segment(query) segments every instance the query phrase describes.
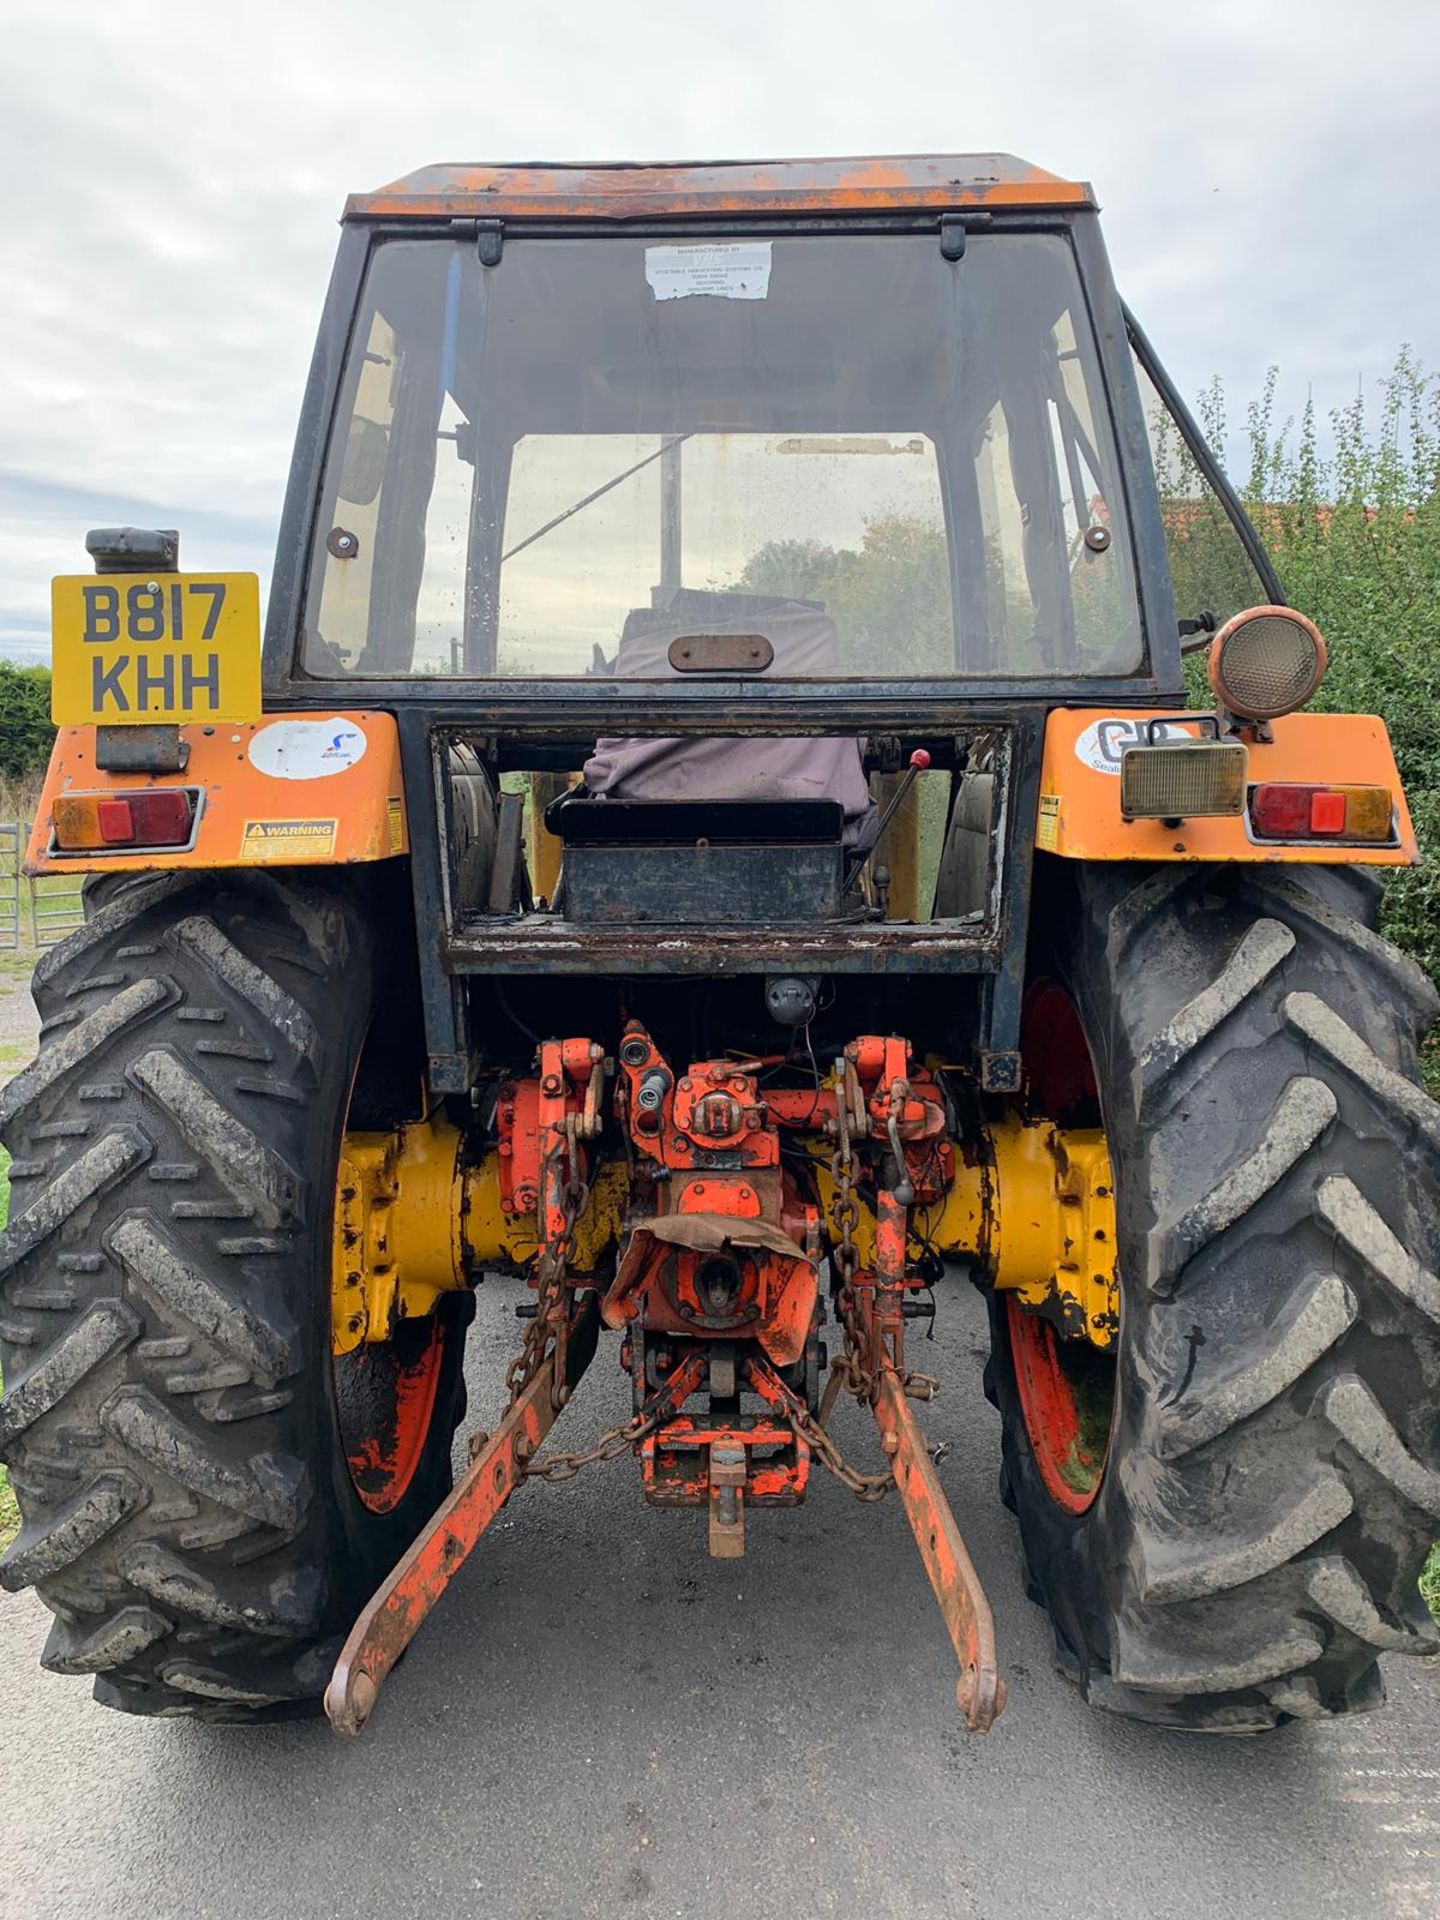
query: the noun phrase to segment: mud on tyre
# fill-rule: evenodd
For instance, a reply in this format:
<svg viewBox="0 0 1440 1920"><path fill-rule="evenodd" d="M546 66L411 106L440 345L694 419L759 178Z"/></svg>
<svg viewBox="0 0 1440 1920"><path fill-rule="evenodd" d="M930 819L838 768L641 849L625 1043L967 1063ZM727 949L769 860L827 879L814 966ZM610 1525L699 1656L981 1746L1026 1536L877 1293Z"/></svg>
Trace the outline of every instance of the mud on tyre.
<svg viewBox="0 0 1440 1920"><path fill-rule="evenodd" d="M1440 1522L1440 1114L1419 1084L1416 1049L1437 1008L1425 976L1372 930L1376 883L1355 870L1066 869L1043 859L1038 966L1071 997L1087 1046L1115 1172L1123 1317L1109 1434L1099 1436L1098 1486L1058 1500L1048 1485L1016 1376L1021 1352L1006 1303L994 1300L991 1387L1003 1415L1003 1486L1020 1522L1030 1592L1050 1610L1060 1661L1094 1704L1152 1721L1238 1733L1373 1706L1382 1699L1377 1653L1433 1650L1438 1638L1416 1590L1417 1575Z"/></svg>
<svg viewBox="0 0 1440 1920"><path fill-rule="evenodd" d="M444 1322L426 1432L389 1500L363 1499L350 1470L330 1346L332 1242L338 1148L364 1043L389 984L375 904L343 878L194 875L145 878L90 900L88 925L41 960L34 980L43 1031L38 1059L0 1095L0 1136L12 1155L10 1222L0 1242L0 1451L17 1493L24 1525L0 1567L6 1588L34 1587L55 1616L43 1663L62 1673L95 1673L97 1698L130 1711L228 1719L275 1712L317 1699L352 1616L450 1485L450 1440L464 1403L460 1369L468 1295L454 1297Z"/></svg>

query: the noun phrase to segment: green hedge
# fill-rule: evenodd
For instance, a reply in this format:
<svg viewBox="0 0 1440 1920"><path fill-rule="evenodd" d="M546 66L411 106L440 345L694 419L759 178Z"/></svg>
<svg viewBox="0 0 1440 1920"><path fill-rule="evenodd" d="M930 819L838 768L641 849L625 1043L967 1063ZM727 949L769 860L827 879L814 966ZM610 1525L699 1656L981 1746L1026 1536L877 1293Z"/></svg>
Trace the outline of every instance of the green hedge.
<svg viewBox="0 0 1440 1920"><path fill-rule="evenodd" d="M43 773L48 762L55 731L50 718L51 672L43 666L21 667L0 660L0 777L17 781Z"/></svg>
<svg viewBox="0 0 1440 1920"><path fill-rule="evenodd" d="M1245 410L1248 469L1240 490L1278 569L1289 601L1315 619L1330 648L1330 672L1314 704L1320 710L1377 713L1388 723L1425 863L1387 876L1385 930L1440 982L1440 508L1440 384L1404 349L1370 404L1363 394L1331 415L1324 445L1313 404L1296 420L1275 421L1276 370L1271 370L1261 397ZM1193 467L1172 442L1160 452L1163 502L1181 617L1209 609L1224 618L1245 589L1233 579L1234 541L1197 489ZM1199 413L1212 446L1225 447L1228 426L1223 392L1216 381L1201 398ZM1192 697L1197 704L1211 700L1201 662L1191 659Z"/></svg>

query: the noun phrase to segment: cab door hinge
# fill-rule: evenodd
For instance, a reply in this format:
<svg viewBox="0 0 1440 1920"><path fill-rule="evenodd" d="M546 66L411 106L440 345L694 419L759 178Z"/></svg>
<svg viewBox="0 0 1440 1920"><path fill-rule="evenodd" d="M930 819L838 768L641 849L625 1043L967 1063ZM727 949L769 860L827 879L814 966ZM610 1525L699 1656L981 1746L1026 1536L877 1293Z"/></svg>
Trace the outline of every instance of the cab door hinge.
<svg viewBox="0 0 1440 1920"><path fill-rule="evenodd" d="M478 256L481 266L491 267L500 264L503 252L504 222L497 218L456 218L449 221L450 231L457 239L475 237Z"/></svg>
<svg viewBox="0 0 1440 1920"><path fill-rule="evenodd" d="M939 227L940 237L940 251L946 260L959 261L965 254L967 233L964 218L958 214L942 214Z"/></svg>

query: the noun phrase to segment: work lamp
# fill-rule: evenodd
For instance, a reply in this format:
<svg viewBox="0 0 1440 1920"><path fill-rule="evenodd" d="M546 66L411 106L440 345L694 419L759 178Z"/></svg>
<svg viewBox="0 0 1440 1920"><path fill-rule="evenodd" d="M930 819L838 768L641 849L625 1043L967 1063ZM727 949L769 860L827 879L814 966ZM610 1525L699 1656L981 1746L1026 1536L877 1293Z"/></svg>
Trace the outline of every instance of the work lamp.
<svg viewBox="0 0 1440 1920"><path fill-rule="evenodd" d="M1293 609L1271 605L1247 610L1229 619L1216 635L1209 652L1209 669L1213 688L1226 709L1243 720L1268 721L1303 707L1319 689L1327 667L1327 651L1315 623Z"/></svg>

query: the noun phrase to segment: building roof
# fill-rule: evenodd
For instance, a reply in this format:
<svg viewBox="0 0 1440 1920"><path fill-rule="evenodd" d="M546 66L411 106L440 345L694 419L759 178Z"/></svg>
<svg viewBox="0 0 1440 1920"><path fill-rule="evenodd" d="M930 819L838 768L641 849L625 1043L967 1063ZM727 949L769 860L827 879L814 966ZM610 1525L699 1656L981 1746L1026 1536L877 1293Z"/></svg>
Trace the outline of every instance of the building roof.
<svg viewBox="0 0 1440 1920"><path fill-rule="evenodd" d="M670 215L751 216L767 214L1001 208L1066 208L1094 206L1093 191L1006 154L956 155L680 163L441 164L425 167L373 192L350 197L344 218L636 219Z"/></svg>

